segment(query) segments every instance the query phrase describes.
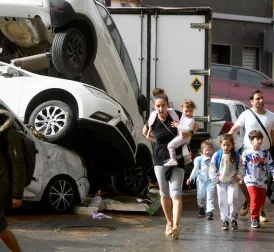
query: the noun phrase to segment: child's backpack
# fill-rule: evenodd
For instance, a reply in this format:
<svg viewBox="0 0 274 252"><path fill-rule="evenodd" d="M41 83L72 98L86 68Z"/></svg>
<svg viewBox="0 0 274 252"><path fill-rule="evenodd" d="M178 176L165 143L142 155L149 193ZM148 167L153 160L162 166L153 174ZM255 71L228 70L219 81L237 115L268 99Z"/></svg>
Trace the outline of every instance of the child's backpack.
<svg viewBox="0 0 274 252"><path fill-rule="evenodd" d="M198 176L199 176L201 168L202 162L202 156L199 156L195 158L193 162L194 163L194 167L197 163L198 161L198 169L194 176L193 180L193 184L195 184Z"/></svg>
<svg viewBox="0 0 274 252"><path fill-rule="evenodd" d="M21 145L24 157L26 171L25 169L25 186L27 186L32 182L30 181L34 180L33 176L35 168L36 160L36 156L37 152L36 148L35 143L32 139L25 134L25 133L17 131L17 133L21 141Z"/></svg>
<svg viewBox="0 0 274 252"><path fill-rule="evenodd" d="M219 170L222 157L223 153L223 150L219 150L218 152L217 150L216 156L216 160L215 165L217 169L217 171ZM238 151L235 151L236 155L235 166L237 171L238 169L240 159L240 155Z"/></svg>
<svg viewBox="0 0 274 252"><path fill-rule="evenodd" d="M25 187L29 185L30 184L32 180L34 180L33 176L35 168L36 160L36 155L37 151L36 149L35 142L23 132L22 131L18 131L14 129L21 142L21 146L23 154L25 165ZM2 133L1 136L1 141L5 140L5 144L4 145L2 141L1 147L1 151L8 164L10 164L10 163L6 147L6 142L3 135L6 133Z"/></svg>

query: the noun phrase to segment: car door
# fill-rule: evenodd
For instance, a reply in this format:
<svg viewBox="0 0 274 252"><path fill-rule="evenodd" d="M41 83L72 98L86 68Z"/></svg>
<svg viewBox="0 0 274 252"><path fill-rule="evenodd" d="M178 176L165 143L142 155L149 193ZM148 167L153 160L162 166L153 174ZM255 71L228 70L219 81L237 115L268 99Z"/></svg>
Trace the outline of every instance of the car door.
<svg viewBox="0 0 274 252"><path fill-rule="evenodd" d="M227 104L222 103L218 102L214 102L212 101L210 105L211 124L210 131L211 138L213 145L214 151L218 150L220 145L219 144L219 138L223 133L227 133L230 128L227 127L232 127L232 122L231 113L229 108Z"/></svg>
<svg viewBox="0 0 274 252"><path fill-rule="evenodd" d="M25 74L17 69L13 67L8 65L4 65L0 63L0 98L4 103L8 105L13 112L17 115L19 110L25 81Z"/></svg>
<svg viewBox="0 0 274 252"><path fill-rule="evenodd" d="M211 98L220 98L227 99L228 95L229 95L229 91L232 80L232 70L233 70L232 66L218 65L212 65L211 74Z"/></svg>
<svg viewBox="0 0 274 252"><path fill-rule="evenodd" d="M243 140L245 133L245 129L243 126L238 132L235 137L235 140L236 150L240 149L243 145ZM234 124L238 118L241 114L243 112L246 110L244 105L240 104L237 104L234 106L235 118Z"/></svg>
<svg viewBox="0 0 274 252"><path fill-rule="evenodd" d="M264 80L269 79L264 75L259 73L259 72L249 69L241 68L237 68L235 78L232 82L228 98L246 103L249 103L249 96L251 92L256 90L257 89L261 90L263 92L265 101L266 108L273 110L272 106L274 103L273 101L274 89L273 87L266 87L261 84L261 81Z"/></svg>

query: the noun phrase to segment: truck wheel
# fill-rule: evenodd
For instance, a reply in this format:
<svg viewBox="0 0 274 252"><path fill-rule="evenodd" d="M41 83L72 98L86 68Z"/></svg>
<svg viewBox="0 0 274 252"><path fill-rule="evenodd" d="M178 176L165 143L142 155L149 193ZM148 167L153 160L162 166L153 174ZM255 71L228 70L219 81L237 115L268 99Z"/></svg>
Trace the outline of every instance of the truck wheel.
<svg viewBox="0 0 274 252"><path fill-rule="evenodd" d="M139 195L144 189L147 186L148 182L147 174L149 169L149 165L147 161L140 155L137 155L136 160L136 162L135 166L128 168L125 169L123 173L116 177L116 182L117 188L120 194L126 195L135 196Z"/></svg>
<svg viewBox="0 0 274 252"><path fill-rule="evenodd" d="M37 108L33 110L29 119L29 124L33 126L38 131L42 131L44 138L50 142L57 142L61 140L71 132L75 124L75 117L73 112L71 108L65 103L61 101L55 100L51 100L40 104Z"/></svg>
<svg viewBox="0 0 274 252"><path fill-rule="evenodd" d="M67 176L59 176L57 177L52 179L47 186L43 194L42 201L43 202L41 202L45 209L51 212L58 213L58 214L65 213L71 210L71 209L76 202L77 202L78 196L77 188L74 181L69 177Z"/></svg>
<svg viewBox="0 0 274 252"><path fill-rule="evenodd" d="M73 77L77 75L83 71L84 66L88 59L87 46L87 42L83 33L79 30L75 28L72 28L67 30L56 33L52 45L52 60L55 67L58 71L68 77Z"/></svg>

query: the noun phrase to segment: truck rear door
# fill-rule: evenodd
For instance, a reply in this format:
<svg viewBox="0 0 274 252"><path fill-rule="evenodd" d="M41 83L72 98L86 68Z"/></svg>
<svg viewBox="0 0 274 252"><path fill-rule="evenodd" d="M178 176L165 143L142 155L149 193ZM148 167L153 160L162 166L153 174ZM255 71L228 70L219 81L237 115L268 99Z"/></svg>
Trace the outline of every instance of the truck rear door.
<svg viewBox="0 0 274 252"><path fill-rule="evenodd" d="M211 28L212 10L208 8L161 8L157 7L141 8L108 8L116 24L128 50L142 91L150 101L152 109L152 90L155 88L163 88L169 96L170 106L180 111L183 99L190 99L194 101L197 106L195 113L196 119L200 124L199 133L209 133L209 124L210 88L209 78L211 62Z"/></svg>

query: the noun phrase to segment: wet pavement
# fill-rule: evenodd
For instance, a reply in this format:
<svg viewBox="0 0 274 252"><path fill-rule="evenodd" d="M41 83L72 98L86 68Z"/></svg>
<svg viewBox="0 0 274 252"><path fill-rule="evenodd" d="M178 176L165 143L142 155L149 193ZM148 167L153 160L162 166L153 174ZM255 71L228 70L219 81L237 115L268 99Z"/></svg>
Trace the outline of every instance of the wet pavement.
<svg viewBox="0 0 274 252"><path fill-rule="evenodd" d="M215 213L213 221L197 217L198 213L196 206L196 195L188 195L184 197L184 208L181 221L181 228L179 240L174 240L169 236L165 236L164 232L165 228L165 219L161 211L155 216L151 217L145 214L119 213L103 212L106 214L112 216L112 219L96 220L89 216L63 215L34 215L12 216L8 218L10 227L16 235L24 251L31 252L66 251L82 251L103 252L107 251L112 252L120 251L127 252L149 252L153 251L162 252L194 252L201 251L205 252L234 251L256 252L261 251L266 252L274 250L274 206L268 202L266 206L266 212L270 218L270 222L262 224L260 229L251 229L249 216L239 217L238 223L239 227L239 231L222 231L218 207ZM7 252L4 247L0 242L0 251ZM242 202L242 196L239 202L239 207Z"/></svg>

